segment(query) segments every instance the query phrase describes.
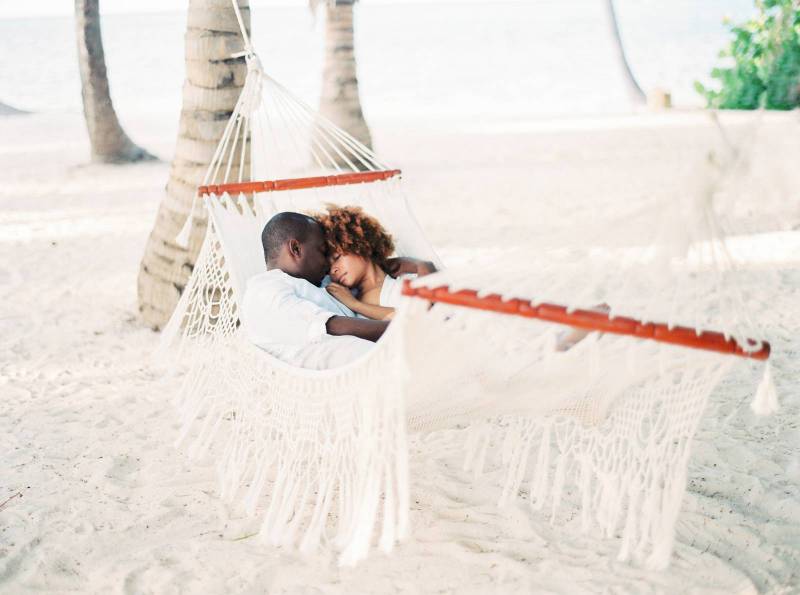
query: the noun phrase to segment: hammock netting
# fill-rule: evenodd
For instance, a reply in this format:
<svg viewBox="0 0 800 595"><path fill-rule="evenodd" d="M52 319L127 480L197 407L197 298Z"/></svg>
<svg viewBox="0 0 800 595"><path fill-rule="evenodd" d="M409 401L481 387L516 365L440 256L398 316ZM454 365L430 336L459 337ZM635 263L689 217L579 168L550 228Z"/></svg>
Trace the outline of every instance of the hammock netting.
<svg viewBox="0 0 800 595"><path fill-rule="evenodd" d="M745 356L765 357L764 328L780 324L769 318L777 304L767 303L748 276L758 274L762 289L774 273L747 269L727 236L741 232L736 176L743 155L733 150L704 165L703 181L672 202L639 205L612 220L598 211L575 233L535 234L529 245L497 253L482 264L447 269L411 283L404 301L382 339L366 355L337 369L319 370L294 367L247 342L238 315L246 280L266 269L259 235L268 218L281 211L319 212L329 203L360 206L383 223L396 240L397 253L441 263L408 207L399 171L380 162L371 151L308 107L266 74L247 43L248 79L186 223L207 213L209 223L199 259L163 339L179 353L185 374L179 400L182 429L179 439L193 457L212 456L218 462L221 496L263 519L261 535L268 543L310 552L321 546L336 548L341 564L355 564L376 545L387 551L408 533L409 481L407 438L410 433L463 428L451 435L464 440L465 468L474 470L477 482L488 458L499 461L504 475L500 505L512 501L525 487L533 509L555 520L566 489L579 496L583 528L621 537L619 557L655 568L665 568L671 556L675 524L685 487L691 443L711 391L733 365L755 365L755 359L609 333L593 333L564 352L555 348L567 327L542 320L449 304L432 296L472 289L474 298L501 305L561 304L566 312L608 303L611 318L629 316L644 327L649 323L686 326L695 334L714 330ZM777 407L768 367L753 406L764 414Z"/></svg>

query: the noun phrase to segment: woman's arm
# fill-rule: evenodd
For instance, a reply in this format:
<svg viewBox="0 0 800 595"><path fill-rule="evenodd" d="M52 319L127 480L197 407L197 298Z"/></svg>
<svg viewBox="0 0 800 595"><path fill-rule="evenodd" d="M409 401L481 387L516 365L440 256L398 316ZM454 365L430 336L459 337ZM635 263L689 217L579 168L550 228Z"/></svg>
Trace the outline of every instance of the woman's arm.
<svg viewBox="0 0 800 595"><path fill-rule="evenodd" d="M342 285L335 283L331 283L325 289L335 298L353 311L367 318L375 320L385 320L391 317L394 312L394 308L385 307L366 303L354 297L351 293L349 289Z"/></svg>
<svg viewBox="0 0 800 595"><path fill-rule="evenodd" d="M437 270L434 264L429 261L425 261L408 257L395 257L387 260L390 275L396 277L402 274L415 274L422 276L436 272Z"/></svg>
<svg viewBox="0 0 800 595"><path fill-rule="evenodd" d="M356 304L350 308L355 312L367 318L375 320L390 320L396 309L390 307L386 307L378 305L368 304L357 299Z"/></svg>

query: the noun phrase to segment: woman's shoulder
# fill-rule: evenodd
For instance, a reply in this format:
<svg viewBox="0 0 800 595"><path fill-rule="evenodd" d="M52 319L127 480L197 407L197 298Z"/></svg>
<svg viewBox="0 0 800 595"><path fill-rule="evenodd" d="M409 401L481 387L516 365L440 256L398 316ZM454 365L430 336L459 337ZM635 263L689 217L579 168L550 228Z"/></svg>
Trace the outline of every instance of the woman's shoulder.
<svg viewBox="0 0 800 595"><path fill-rule="evenodd" d="M359 297L360 300L366 303L371 304L380 304L380 297L382 294L384 285L386 282L384 279L384 284L383 286L374 288L362 293Z"/></svg>

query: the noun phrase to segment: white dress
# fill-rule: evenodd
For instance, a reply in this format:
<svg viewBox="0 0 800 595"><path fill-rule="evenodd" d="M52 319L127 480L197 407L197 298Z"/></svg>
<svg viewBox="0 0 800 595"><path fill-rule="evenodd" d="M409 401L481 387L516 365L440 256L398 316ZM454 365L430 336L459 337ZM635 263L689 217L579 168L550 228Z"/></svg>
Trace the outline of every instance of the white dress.
<svg viewBox="0 0 800 595"><path fill-rule="evenodd" d="M382 284L379 300L379 305L385 307L397 308L401 302L403 282L406 279L413 279L418 276L414 274L401 275L396 278L386 275Z"/></svg>

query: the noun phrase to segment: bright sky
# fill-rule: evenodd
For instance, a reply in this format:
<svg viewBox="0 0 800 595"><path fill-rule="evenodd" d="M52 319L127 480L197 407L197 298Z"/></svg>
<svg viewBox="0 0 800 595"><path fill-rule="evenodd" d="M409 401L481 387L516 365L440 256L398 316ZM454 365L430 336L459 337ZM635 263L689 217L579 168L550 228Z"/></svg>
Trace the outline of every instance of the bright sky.
<svg viewBox="0 0 800 595"><path fill-rule="evenodd" d="M0 18L32 17L45 16L64 16L74 14L74 0L39 0L31 1L9 0L0 0ZM158 12L171 12L184 10L188 5L188 0L100 0L101 13L107 14ZM251 0L252 6L275 4L300 4L304 0Z"/></svg>
<svg viewBox="0 0 800 595"><path fill-rule="evenodd" d="M26 17L66 16L74 13L74 0L0 0L0 19ZM188 0L100 0L101 14L112 14L162 12L173 12L185 10L188 5ZM276 5L291 5L308 6L307 0L250 0L250 5L254 7ZM412 2L424 2L430 0L361 0L373 4ZM439 2L468 2L471 0L435 0Z"/></svg>

